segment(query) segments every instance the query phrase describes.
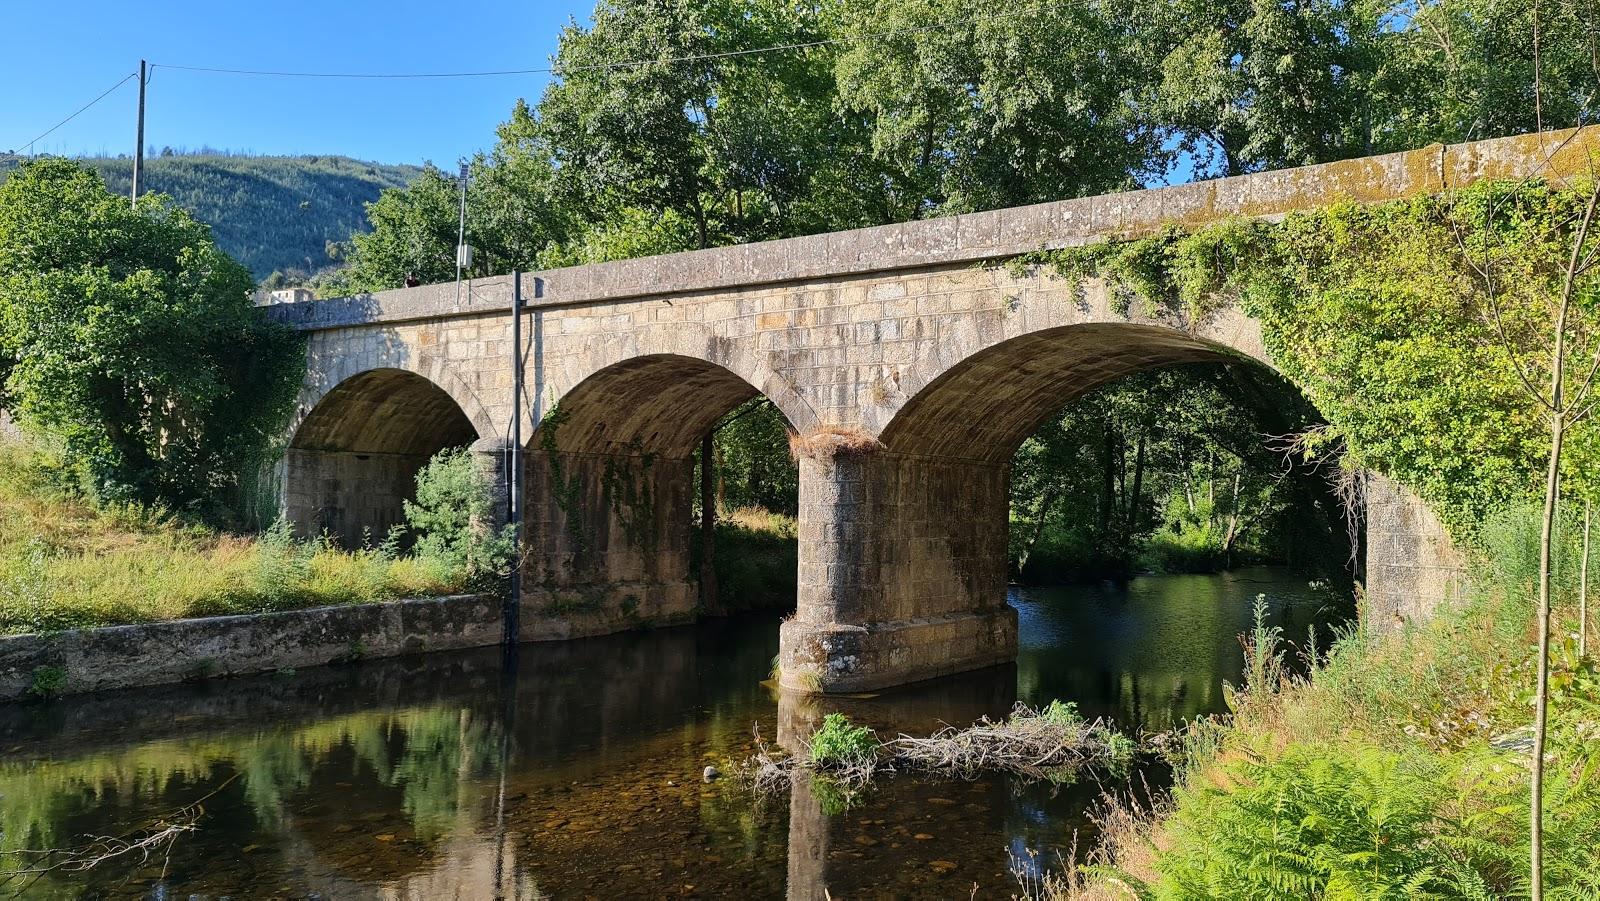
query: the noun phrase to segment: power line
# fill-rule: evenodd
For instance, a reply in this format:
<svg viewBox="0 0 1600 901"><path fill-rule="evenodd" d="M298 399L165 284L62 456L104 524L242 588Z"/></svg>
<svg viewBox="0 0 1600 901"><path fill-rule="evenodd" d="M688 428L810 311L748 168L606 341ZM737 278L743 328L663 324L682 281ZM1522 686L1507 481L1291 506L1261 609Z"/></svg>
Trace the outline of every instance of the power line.
<svg viewBox="0 0 1600 901"><path fill-rule="evenodd" d="M31 156L33 146L41 140L99 102L126 82L137 77L137 73L129 73L102 93L74 112L22 146L27 146Z"/></svg>
<svg viewBox="0 0 1600 901"><path fill-rule="evenodd" d="M151 67L215 74L297 78L355 79L446 79L532 75L545 74L558 76L578 72L614 70L673 63L708 61L768 53L797 50L939 30L986 20L1000 20L1038 11L1041 7L1031 6L992 16L979 16L887 31L854 33L838 37L762 47L674 57L645 58L609 63L576 66L433 73L348 73L239 69L169 64L156 64Z"/></svg>

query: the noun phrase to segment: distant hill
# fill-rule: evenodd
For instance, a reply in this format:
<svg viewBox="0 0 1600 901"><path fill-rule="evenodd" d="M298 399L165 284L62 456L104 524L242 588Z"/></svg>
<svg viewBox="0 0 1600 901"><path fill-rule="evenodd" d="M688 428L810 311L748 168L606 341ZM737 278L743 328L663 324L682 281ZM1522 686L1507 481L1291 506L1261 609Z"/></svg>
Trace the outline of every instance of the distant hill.
<svg viewBox="0 0 1600 901"><path fill-rule="evenodd" d="M179 204L210 225L220 246L250 269L259 281L274 272L310 274L328 265L327 242L346 240L353 231L366 228L365 203L375 200L384 188L406 185L423 171L418 166L378 164L331 155L259 156L201 152L157 156L146 160L145 190L170 194ZM130 189L132 162L130 158L85 158L80 160L99 171L112 192L127 193ZM18 156L0 156L0 177L20 163Z"/></svg>

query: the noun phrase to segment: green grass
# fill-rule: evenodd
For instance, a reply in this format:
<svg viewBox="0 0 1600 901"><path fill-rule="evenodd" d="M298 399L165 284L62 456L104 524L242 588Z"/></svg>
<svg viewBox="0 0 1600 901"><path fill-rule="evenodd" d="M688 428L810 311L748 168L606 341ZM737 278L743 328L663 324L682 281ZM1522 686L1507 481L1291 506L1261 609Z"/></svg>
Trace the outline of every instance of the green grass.
<svg viewBox="0 0 1600 901"><path fill-rule="evenodd" d="M1495 563L1481 565L1474 595L1460 606L1393 634L1344 634L1305 679L1286 675L1283 656L1296 653L1265 628L1248 637L1247 684L1229 692L1232 717L1193 724L1174 755L1178 782L1171 798L1141 819L1112 815L1124 825L1090 867L1054 884L1054 897L1249 898L1516 897L1527 896L1529 780L1535 642L1524 516L1486 525ZM1546 793L1546 886L1550 898L1600 898L1600 667L1576 653L1576 616L1568 602L1559 608L1554 639Z"/></svg>
<svg viewBox="0 0 1600 901"><path fill-rule="evenodd" d="M165 511L132 505L96 507L60 485L49 455L10 441L0 441L0 634L18 634L204 616L263 612L454 593L464 590L466 582L457 568L435 559L398 556L382 548L346 552L320 541L296 542L279 530L262 537L231 536L194 525Z"/></svg>
<svg viewBox="0 0 1600 901"><path fill-rule="evenodd" d="M758 609L789 609L795 606L798 552L796 518L751 507L722 511L716 524L716 547L715 564L720 602L728 612Z"/></svg>

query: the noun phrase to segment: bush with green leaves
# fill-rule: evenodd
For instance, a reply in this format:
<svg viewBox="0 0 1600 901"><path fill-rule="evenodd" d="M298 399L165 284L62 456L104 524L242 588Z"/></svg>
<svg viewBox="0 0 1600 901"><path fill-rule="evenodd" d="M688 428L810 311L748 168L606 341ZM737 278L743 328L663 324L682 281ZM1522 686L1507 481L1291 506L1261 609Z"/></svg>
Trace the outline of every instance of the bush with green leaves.
<svg viewBox="0 0 1600 901"><path fill-rule="evenodd" d="M830 713L825 716L821 725L808 741L808 756L812 765L821 768L847 768L865 764L870 765L876 758L880 743L871 729L864 726L855 726L844 714Z"/></svg>
<svg viewBox="0 0 1600 901"><path fill-rule="evenodd" d="M251 275L216 246L208 228L162 195L145 195L135 204L108 192L96 173L69 160L43 159L22 164L0 187L0 404L24 429L51 444L82 489L98 500L160 503L171 509L222 518L264 465L300 384L305 366L302 341L290 328L267 321L251 304Z"/></svg>
<svg viewBox="0 0 1600 901"><path fill-rule="evenodd" d="M415 538L414 553L419 557L437 560L464 573L469 582L485 591L500 590L500 580L508 571L515 553L511 526L494 530L493 496L487 476L472 453L464 448L440 450L416 475L416 500L403 503L407 529Z"/></svg>

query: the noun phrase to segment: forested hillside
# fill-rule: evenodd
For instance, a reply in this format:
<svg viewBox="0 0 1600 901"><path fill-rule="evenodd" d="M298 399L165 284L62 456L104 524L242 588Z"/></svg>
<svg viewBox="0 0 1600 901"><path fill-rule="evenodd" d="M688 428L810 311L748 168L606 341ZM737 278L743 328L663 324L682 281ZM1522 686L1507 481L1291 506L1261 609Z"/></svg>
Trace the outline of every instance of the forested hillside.
<svg viewBox="0 0 1600 901"><path fill-rule="evenodd" d="M258 156L203 152L154 156L146 161L146 190L170 194L180 205L211 226L217 243L261 281L277 271L289 276L308 275L332 263L327 246L366 228L365 204L378 198L383 189L406 186L421 172L420 167L371 163L340 156ZM98 171L112 192L126 194L130 187L132 160L127 158L89 158L82 161ZM22 158L0 156L0 178L14 168Z"/></svg>

